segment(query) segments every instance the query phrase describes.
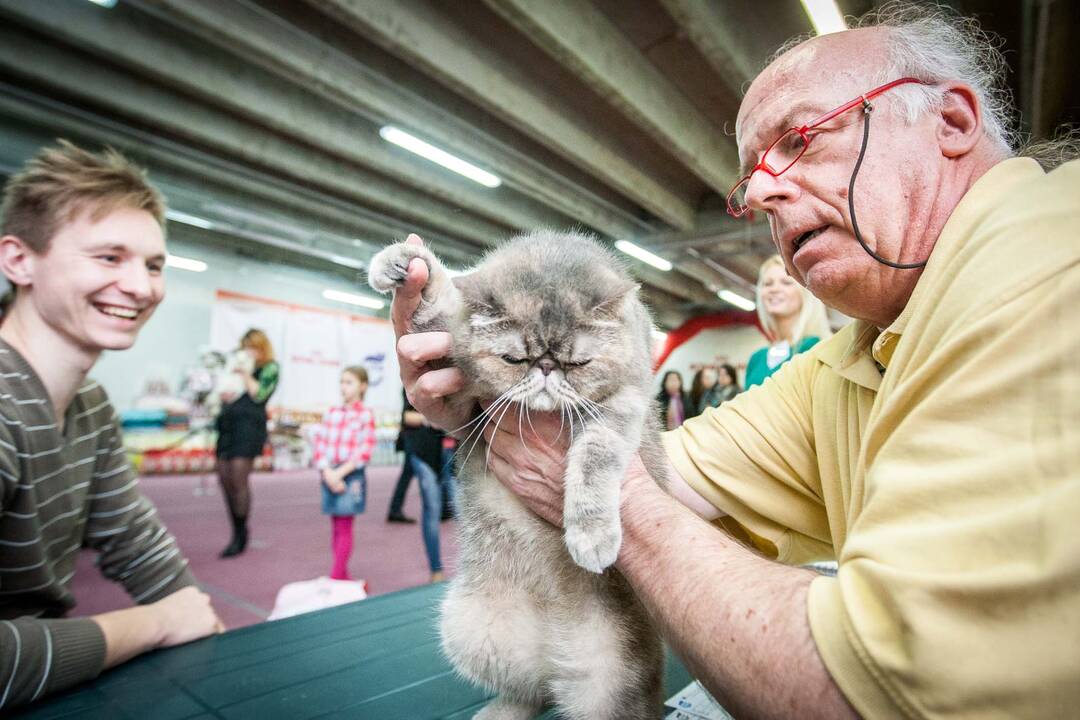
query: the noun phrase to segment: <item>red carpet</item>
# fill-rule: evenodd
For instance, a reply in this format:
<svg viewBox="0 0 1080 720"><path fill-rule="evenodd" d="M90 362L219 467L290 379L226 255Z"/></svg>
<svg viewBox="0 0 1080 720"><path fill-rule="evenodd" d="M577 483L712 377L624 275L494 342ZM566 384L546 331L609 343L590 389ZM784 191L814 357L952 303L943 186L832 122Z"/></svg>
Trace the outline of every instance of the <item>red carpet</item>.
<svg viewBox="0 0 1080 720"><path fill-rule="evenodd" d="M278 589L286 583L329 575L331 564L330 544L331 522L320 511L320 493L315 470L256 474L252 478L251 540L247 552L236 558L221 560L217 555L229 540L229 524L215 476L205 475L146 477L141 482L142 490L156 505L161 516L187 556L195 576L211 595L218 613L230 629L262 621L271 612ZM354 578L368 580L369 596L387 593L428 582L430 575L418 525L389 524L385 522L389 499L400 470L396 466L369 469L367 511L356 520L356 541L349 572ZM88 615L132 605L122 587L103 579L93 565L94 554L83 552L72 587L78 602L74 615ZM441 549L444 568L450 576L456 564L457 550L452 521L441 523ZM410 485L405 508L406 515L420 519L419 490L415 480Z"/></svg>

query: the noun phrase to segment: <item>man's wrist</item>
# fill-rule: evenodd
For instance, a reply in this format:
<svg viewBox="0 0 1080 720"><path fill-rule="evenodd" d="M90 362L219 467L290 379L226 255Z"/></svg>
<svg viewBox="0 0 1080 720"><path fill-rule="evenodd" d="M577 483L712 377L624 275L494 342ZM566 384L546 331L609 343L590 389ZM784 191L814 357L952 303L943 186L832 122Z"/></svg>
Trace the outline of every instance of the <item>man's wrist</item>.
<svg viewBox="0 0 1080 720"><path fill-rule="evenodd" d="M663 505L672 500L640 465L634 464L628 474L627 481L623 484L620 506L620 518L623 530L623 539L617 563L632 562L633 555L639 548L639 541L648 530L649 525L659 525L658 511L662 511Z"/></svg>
<svg viewBox="0 0 1080 720"><path fill-rule="evenodd" d="M162 647L165 642L168 630L165 626L160 609L156 603L153 603L136 607L142 611L142 616L138 619L145 629L145 636L148 642L147 651Z"/></svg>

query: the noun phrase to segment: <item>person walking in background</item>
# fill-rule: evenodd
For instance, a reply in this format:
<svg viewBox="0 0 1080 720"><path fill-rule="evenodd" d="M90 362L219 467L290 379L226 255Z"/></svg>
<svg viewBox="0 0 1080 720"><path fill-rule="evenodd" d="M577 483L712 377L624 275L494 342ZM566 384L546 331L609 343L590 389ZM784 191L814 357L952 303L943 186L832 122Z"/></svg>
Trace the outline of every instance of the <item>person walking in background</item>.
<svg viewBox="0 0 1080 720"><path fill-rule="evenodd" d="M805 351L832 335L824 304L788 275L783 259L777 254L766 260L760 267L757 288L757 311L761 326L771 344L756 351L748 361L745 382L747 388L762 383L794 355Z"/></svg>
<svg viewBox="0 0 1080 720"><path fill-rule="evenodd" d="M354 517L365 510L367 493L365 468L372 455L376 443L374 414L362 405L368 386L368 375L364 367L355 366L344 369L340 381L343 404L327 410L315 434L313 455L316 467L320 472L323 514L331 516L333 565L330 578L349 581L348 564L353 549Z"/></svg>
<svg viewBox="0 0 1080 720"><path fill-rule="evenodd" d="M224 558L236 556L246 549L248 538L247 523L251 505L249 477L256 457L261 455L267 439L267 422L266 405L276 388L279 380L279 364L275 361L272 345L263 331L251 328L242 336L240 348L251 353L254 359L254 372L238 370L244 381L245 391L237 398L222 398L226 401L216 421L218 435L216 451L219 480L225 498L233 529L232 539L220 556Z"/></svg>
<svg viewBox="0 0 1080 720"><path fill-rule="evenodd" d="M688 397L683 388L682 376L678 371L670 370L664 374L660 390L657 396L657 402L659 407L661 424L666 430L671 430L680 426L688 416L687 412L691 405Z"/></svg>
<svg viewBox="0 0 1080 720"><path fill-rule="evenodd" d="M422 502L421 528L424 547L428 559L432 582L438 582L444 579L440 553L439 523L442 511L442 490L439 480L439 471L443 466L442 443L444 432L433 427L421 413L417 412L403 392L402 436L406 457L419 484Z"/></svg>
<svg viewBox="0 0 1080 720"><path fill-rule="evenodd" d="M412 463L409 454L405 451L404 440L405 427L401 427L395 445L395 451L405 453L400 474L394 488L390 504L388 509L387 522L394 523L416 523L415 519L404 515L403 507L408 487L413 477Z"/></svg>

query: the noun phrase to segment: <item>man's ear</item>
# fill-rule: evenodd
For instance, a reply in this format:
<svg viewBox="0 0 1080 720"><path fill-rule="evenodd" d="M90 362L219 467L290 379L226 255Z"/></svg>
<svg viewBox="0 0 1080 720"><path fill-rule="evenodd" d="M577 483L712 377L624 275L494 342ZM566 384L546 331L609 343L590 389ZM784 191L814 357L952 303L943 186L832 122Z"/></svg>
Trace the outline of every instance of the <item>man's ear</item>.
<svg viewBox="0 0 1080 720"><path fill-rule="evenodd" d="M937 129L937 138L943 156L951 158L961 157L971 151L985 134L981 116L981 103L972 88L962 83L953 83L945 87L940 113L940 122Z"/></svg>
<svg viewBox="0 0 1080 720"><path fill-rule="evenodd" d="M12 235L4 235L0 240L0 270L14 286L30 286L32 282L36 255L19 237Z"/></svg>

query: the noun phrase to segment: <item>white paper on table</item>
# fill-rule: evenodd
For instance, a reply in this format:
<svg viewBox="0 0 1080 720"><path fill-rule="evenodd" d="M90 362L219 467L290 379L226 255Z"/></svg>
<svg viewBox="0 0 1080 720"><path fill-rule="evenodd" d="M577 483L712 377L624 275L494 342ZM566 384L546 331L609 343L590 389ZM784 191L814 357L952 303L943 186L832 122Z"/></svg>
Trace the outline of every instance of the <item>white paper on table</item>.
<svg viewBox="0 0 1080 720"><path fill-rule="evenodd" d="M694 681L667 700L664 705L672 708L676 711L668 716L668 720L734 720L704 688L698 681Z"/></svg>

